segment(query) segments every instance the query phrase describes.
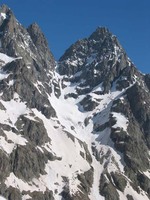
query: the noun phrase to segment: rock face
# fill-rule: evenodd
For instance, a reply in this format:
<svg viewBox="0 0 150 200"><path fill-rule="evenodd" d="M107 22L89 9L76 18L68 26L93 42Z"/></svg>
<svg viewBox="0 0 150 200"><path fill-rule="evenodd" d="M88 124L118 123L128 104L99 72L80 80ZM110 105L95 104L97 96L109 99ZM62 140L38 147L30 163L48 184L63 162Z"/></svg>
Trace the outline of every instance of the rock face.
<svg viewBox="0 0 150 200"><path fill-rule="evenodd" d="M38 25L34 23L26 29L17 21L13 12L4 4L0 9L0 132L0 197L11 200L25 200L29 199L38 200L118 200L126 199L131 200L135 199L146 200L150 199L150 158L149 154L150 146L150 75L144 75L138 71L126 54L116 37L106 28L99 27L88 38L78 41L69 48L60 59L57 64L49 48L46 40Z"/></svg>

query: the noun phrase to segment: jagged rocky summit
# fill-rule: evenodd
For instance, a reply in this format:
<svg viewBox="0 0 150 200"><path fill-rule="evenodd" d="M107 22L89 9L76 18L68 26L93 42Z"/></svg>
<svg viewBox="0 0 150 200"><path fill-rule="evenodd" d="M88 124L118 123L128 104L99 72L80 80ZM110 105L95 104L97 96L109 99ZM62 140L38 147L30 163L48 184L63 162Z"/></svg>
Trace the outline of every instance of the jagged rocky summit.
<svg viewBox="0 0 150 200"><path fill-rule="evenodd" d="M128 200L148 200L150 196L150 94L150 74L145 75L138 71L126 54L116 37L106 28L99 28L87 38L78 41L69 48L57 63L50 51L46 40L38 25L34 23L26 29L17 21L13 13L7 6L3 5L0 9L0 199L17 200Z"/></svg>

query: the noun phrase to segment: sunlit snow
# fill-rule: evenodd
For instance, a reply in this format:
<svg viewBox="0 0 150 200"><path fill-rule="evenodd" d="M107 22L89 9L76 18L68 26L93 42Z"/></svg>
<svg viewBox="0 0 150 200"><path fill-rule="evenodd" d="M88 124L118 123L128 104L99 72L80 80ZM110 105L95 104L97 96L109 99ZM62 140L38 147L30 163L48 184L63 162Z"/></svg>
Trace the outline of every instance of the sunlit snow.
<svg viewBox="0 0 150 200"><path fill-rule="evenodd" d="M116 120L116 124L112 126L114 127L112 128L118 128L119 127L123 129L123 130L127 132L128 123L128 119L123 115L120 113L112 112L113 116Z"/></svg>
<svg viewBox="0 0 150 200"><path fill-rule="evenodd" d="M6 200L6 198L5 198L1 196L0 195L0 200Z"/></svg>
<svg viewBox="0 0 150 200"><path fill-rule="evenodd" d="M0 119L0 123L4 124L7 123L5 124L10 124L15 125L16 122L19 116L24 114L29 113L29 110L28 110L26 105L24 101L23 103L20 99L19 95L16 92L14 95L14 98L9 101L5 101L1 100L0 101L3 105L5 108L5 110L0 110L1 117Z"/></svg>

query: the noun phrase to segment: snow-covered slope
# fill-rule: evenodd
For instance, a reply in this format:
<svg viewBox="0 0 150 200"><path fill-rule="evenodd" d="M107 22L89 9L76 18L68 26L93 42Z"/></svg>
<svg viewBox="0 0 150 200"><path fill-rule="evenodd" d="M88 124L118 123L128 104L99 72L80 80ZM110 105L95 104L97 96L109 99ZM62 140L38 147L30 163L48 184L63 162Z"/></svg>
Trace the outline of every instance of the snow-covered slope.
<svg viewBox="0 0 150 200"><path fill-rule="evenodd" d="M0 199L19 200L25 200L29 199L38 200L137 200L148 200L150 193L150 175L149 160L150 136L149 132L150 126L150 79L148 75L145 76L138 71L126 54L115 36L110 33L107 28L99 28L88 38L78 41L67 50L57 64L49 50L45 37L36 23L31 25L27 30L18 22L10 9L5 5L1 7L1 18L0 33L1 49L0 58L1 62L0 89L0 193Z"/></svg>

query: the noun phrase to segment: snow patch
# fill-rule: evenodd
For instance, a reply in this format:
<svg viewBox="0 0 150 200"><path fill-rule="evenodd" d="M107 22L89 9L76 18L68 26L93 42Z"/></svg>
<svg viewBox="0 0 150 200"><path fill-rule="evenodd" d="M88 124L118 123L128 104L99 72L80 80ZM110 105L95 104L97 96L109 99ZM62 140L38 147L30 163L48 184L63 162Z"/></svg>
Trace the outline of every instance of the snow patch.
<svg viewBox="0 0 150 200"><path fill-rule="evenodd" d="M22 200L28 200L33 198L31 196L27 194L28 195L23 195L22 198Z"/></svg>
<svg viewBox="0 0 150 200"><path fill-rule="evenodd" d="M7 54L1 53L0 54L0 61L4 63L5 66L6 64L11 62L15 60L16 58L11 57L6 55Z"/></svg>
<svg viewBox="0 0 150 200"><path fill-rule="evenodd" d="M7 17L6 13L0 13L0 19L5 20Z"/></svg>
<svg viewBox="0 0 150 200"><path fill-rule="evenodd" d="M0 200L6 200L6 198L5 198L1 196L0 195Z"/></svg>
<svg viewBox="0 0 150 200"><path fill-rule="evenodd" d="M4 132L6 135L8 140L11 140L14 144L18 144L23 146L26 145L27 141L28 142L22 135L18 135L10 131L4 131Z"/></svg>
<svg viewBox="0 0 150 200"><path fill-rule="evenodd" d="M146 171L144 172L143 172L150 180L150 171Z"/></svg>
<svg viewBox="0 0 150 200"><path fill-rule="evenodd" d="M20 115L27 114L29 113L29 109L27 109L27 107L25 103L26 102L21 102L21 100L18 94L16 92L14 95L14 98L9 101L6 101L0 100L1 104L2 103L6 110L0 110L1 117L0 119L0 123L4 124L8 124L11 125L9 124L15 125L15 124L17 120Z"/></svg>
<svg viewBox="0 0 150 200"><path fill-rule="evenodd" d="M7 74L1 70L0 71L0 81L7 78L10 74Z"/></svg>
<svg viewBox="0 0 150 200"><path fill-rule="evenodd" d="M126 133L127 131L128 123L129 123L128 119L122 114L120 113L112 112L113 117L117 120L115 125L111 126L114 128L119 128L117 127L122 128Z"/></svg>
<svg viewBox="0 0 150 200"><path fill-rule="evenodd" d="M87 58L86 62L87 62L86 66L92 64L96 59L97 53L93 53L92 55L91 53L91 56Z"/></svg>
<svg viewBox="0 0 150 200"><path fill-rule="evenodd" d="M7 142L5 138L6 137L0 136L0 149L1 149L7 153L8 154L10 154L13 150L14 149L16 148L16 145L26 145L26 144L28 141L20 135L18 135L10 131L8 132L9 131L4 131L5 134L7 138Z"/></svg>
<svg viewBox="0 0 150 200"><path fill-rule="evenodd" d="M15 173L10 173L10 175L6 178L5 183L7 187L13 186L14 188L18 188L21 192L24 191L31 191L29 192L38 191L45 191L46 189L44 185L40 183L41 182L35 179L36 181L35 183L33 179L33 181L28 183L23 181L24 180L20 179L13 174ZM38 185L37 183L38 181Z"/></svg>
<svg viewBox="0 0 150 200"><path fill-rule="evenodd" d="M8 84L10 86L12 86L14 84L14 80L10 80Z"/></svg>
<svg viewBox="0 0 150 200"><path fill-rule="evenodd" d="M11 143L7 142L3 136L0 136L0 149L1 149L7 153L8 154L10 154L13 150L15 146L14 143Z"/></svg>

